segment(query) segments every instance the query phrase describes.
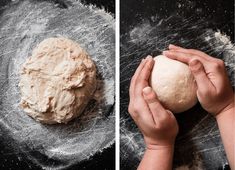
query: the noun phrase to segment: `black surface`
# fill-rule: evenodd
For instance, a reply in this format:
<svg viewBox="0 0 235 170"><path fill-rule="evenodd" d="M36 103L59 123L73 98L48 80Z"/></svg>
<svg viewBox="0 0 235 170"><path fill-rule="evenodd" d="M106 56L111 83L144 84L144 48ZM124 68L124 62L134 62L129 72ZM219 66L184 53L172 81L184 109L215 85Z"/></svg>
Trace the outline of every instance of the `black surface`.
<svg viewBox="0 0 235 170"><path fill-rule="evenodd" d="M141 59L145 57L149 54L154 55L160 54L162 50L166 49L170 42L174 44L181 45L187 48L191 48L200 49L213 56L220 58L223 56L223 52L214 50L207 42L203 40L203 35L208 35L212 36L212 31L207 34L206 30L211 29L215 31L219 30L229 36L232 42L234 42L234 2L231 0L188 0L190 1L178 0L174 1L168 0L121 0L121 11L120 15L121 23L121 57L120 61L121 69L120 101L121 119L121 134L125 135L126 129L133 134L132 138L137 146L133 145L128 148L124 145L129 141L121 140L121 169L126 170L136 169L139 163L139 157L133 154L139 154L137 150L143 150L144 146L142 144L141 137L138 133L137 127L129 116L127 109L129 101L129 96L128 91L131 78ZM180 127L180 132L177 138L176 145L174 163L174 168L185 164L191 166L195 159L195 152L214 146L222 150L200 155L201 159L205 169L229 169L218 132L215 120L211 117L207 117L207 112L203 110L199 103L187 112L176 116L178 122ZM202 135L207 133L209 140L199 146L202 148L196 148L193 142L200 143L200 138L197 142L190 139ZM196 130L202 134L195 132L194 136L187 135L196 125L204 119L202 126ZM130 32L137 28L144 28L142 23L146 23L149 29L143 31L140 29L136 31L133 39ZM158 22L163 19L162 23L158 26ZM214 137L212 132L217 134ZM164 39L167 42L164 44ZM196 28L193 27L195 24Z"/></svg>
<svg viewBox="0 0 235 170"><path fill-rule="evenodd" d="M12 169L23 170L31 169L36 170L40 170L42 169L38 166L32 163L26 158L25 158L23 154L18 153L18 155L10 154L15 152L12 147L13 146L8 146L7 142L2 141L0 140L1 151L0 152L0 169L3 170L8 170ZM115 145L112 145L111 147L105 150L102 153L98 153L89 160L81 162L80 163L69 168L68 170L73 170L77 169L82 170L95 170L93 169L102 170L114 170L115 168ZM52 164L56 162L51 161L51 165ZM8 155L5 153L9 153Z"/></svg>
<svg viewBox="0 0 235 170"><path fill-rule="evenodd" d="M79 165L76 165L70 168L69 170L78 170L76 169L83 170L95 170L93 169L102 170L114 170L115 168L115 145L112 145L111 147L105 150L101 153L98 153L88 161L81 162Z"/></svg>
<svg viewBox="0 0 235 170"><path fill-rule="evenodd" d="M28 161L28 159L24 157L24 154L19 153L16 155L11 153L15 153L15 151L11 145L6 141L1 141L0 139L0 169L3 170L12 170L10 169L24 170L31 169L36 170L40 170L41 168L34 164ZM101 170L111 170L115 169L115 144L112 145L112 146L106 149L101 153L99 153L95 154L92 158L86 161L80 162L79 164L72 166L74 167L69 168L69 170L77 169L86 170L94 170L92 169ZM101 1L89 0L83 0L81 1L85 4L92 4L98 7L103 9L103 8L108 12L112 13L114 17L115 9L115 1L113 0L105 0ZM59 7L63 8L67 8L70 2L69 2L65 0L51 0L59 5ZM0 15L1 13L1 7L3 7L8 4L12 0L4 0L0 1ZM0 134L0 136L8 132L3 132L3 128L0 128L1 129ZM51 164L55 164L56 162L51 161ZM36 152L32 154L36 154ZM43 0L38 0L41 1Z"/></svg>
<svg viewBox="0 0 235 170"><path fill-rule="evenodd" d="M114 14L115 12L115 1L113 0L82 0L83 3L88 4L95 4L97 7L102 8L103 8L107 11Z"/></svg>
<svg viewBox="0 0 235 170"><path fill-rule="evenodd" d="M168 0L132 0L124 1L126 0L121 0L120 5L121 10L120 14L121 26L121 34L125 34L131 27L131 26L135 25L144 19L149 19L157 14L162 18L166 18L170 16L177 11L180 16L184 16L187 18L193 16L198 19L203 19L211 22L211 28L215 29L219 29L221 30L231 37L234 42L234 1L230 0L222 1L224 0L193 0L189 1L179 0L174 1ZM177 6L181 3L186 5L180 8L180 10ZM185 10L189 5L193 7L191 10Z"/></svg>

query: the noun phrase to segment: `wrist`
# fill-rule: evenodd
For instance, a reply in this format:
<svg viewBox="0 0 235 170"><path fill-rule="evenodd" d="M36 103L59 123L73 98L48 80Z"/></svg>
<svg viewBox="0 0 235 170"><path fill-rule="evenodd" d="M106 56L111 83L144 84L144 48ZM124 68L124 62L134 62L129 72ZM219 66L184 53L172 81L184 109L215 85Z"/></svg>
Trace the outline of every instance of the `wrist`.
<svg viewBox="0 0 235 170"><path fill-rule="evenodd" d="M229 104L218 113L215 115L216 120L218 121L220 118L221 117L224 115L230 114L234 114L234 112L235 104L233 100L230 104Z"/></svg>
<svg viewBox="0 0 235 170"><path fill-rule="evenodd" d="M156 145L149 147L148 145L145 151L145 154L150 154L155 155L159 157L160 156L165 158L168 157L173 157L174 151L174 145L168 145L164 146L160 145Z"/></svg>
<svg viewBox="0 0 235 170"><path fill-rule="evenodd" d="M167 144L163 145L151 144L147 144L146 146L146 150L169 150L174 149L174 144Z"/></svg>
<svg viewBox="0 0 235 170"><path fill-rule="evenodd" d="M138 170L153 170L160 169L171 170L172 168L172 164L174 152L174 145L169 145L171 146L165 145L167 146L158 145L154 145L154 148L147 148L145 151L144 156L138 168Z"/></svg>
<svg viewBox="0 0 235 170"><path fill-rule="evenodd" d="M145 137L144 136L144 140L146 145L146 149L153 150L158 150L165 149L174 148L174 146L176 137L177 136L166 139L157 139L159 140L153 139L155 140Z"/></svg>

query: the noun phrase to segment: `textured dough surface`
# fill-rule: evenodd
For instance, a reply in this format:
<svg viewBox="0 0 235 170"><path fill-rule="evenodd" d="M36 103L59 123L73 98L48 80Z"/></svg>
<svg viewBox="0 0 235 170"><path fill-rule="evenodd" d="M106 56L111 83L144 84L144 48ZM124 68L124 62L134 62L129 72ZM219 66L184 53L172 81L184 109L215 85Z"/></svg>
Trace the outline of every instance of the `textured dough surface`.
<svg viewBox="0 0 235 170"><path fill-rule="evenodd" d="M69 39L63 38L49 38L42 41L32 52L32 56L28 58L24 64L20 73L20 81L19 85L21 93L21 105L25 112L36 120L46 124L65 123L80 115L93 95L96 88L96 69L93 62L85 51L75 42Z"/></svg>
<svg viewBox="0 0 235 170"><path fill-rule="evenodd" d="M165 56L161 55L154 57L155 63L152 72L150 80L150 84L157 95L159 99L165 108L170 110L174 113L179 113L185 111L189 109L197 103L196 87L196 83L192 74L190 70L187 65L178 61L170 59Z"/></svg>

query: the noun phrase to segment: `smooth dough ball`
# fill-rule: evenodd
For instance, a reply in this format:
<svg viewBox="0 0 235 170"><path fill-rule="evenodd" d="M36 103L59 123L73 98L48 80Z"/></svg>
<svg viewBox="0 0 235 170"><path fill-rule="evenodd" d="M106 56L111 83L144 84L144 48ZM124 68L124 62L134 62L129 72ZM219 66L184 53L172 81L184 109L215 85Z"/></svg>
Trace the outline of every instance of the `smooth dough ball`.
<svg viewBox="0 0 235 170"><path fill-rule="evenodd" d="M34 119L43 123L51 124L60 123L66 123L81 114L89 101L91 99L96 88L96 68L93 62L86 52L75 42L69 39L63 38L49 38L44 40L33 50L32 54L23 65L20 75L20 81L19 85L21 93L21 105L24 111L30 116L34 118Z"/></svg>
<svg viewBox="0 0 235 170"><path fill-rule="evenodd" d="M179 113L185 111L189 109L197 103L196 87L196 83L192 74L190 70L187 65L181 62L167 58L166 56L160 55L154 58L155 62L152 72L150 80L150 84L157 95L160 101L165 108L168 109L174 113Z"/></svg>

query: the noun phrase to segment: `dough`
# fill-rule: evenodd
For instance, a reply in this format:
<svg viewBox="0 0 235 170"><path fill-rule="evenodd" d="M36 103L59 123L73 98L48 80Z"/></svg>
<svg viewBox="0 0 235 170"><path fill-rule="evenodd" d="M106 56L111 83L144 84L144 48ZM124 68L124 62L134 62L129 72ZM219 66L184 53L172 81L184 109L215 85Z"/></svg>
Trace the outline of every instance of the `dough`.
<svg viewBox="0 0 235 170"><path fill-rule="evenodd" d="M187 65L181 62L167 58L166 56L160 55L154 58L155 62L152 72L150 80L150 84L157 95L161 103L162 103L165 108L170 110L174 113L179 113L187 110L193 106L197 103L196 88L196 83L192 74L190 70Z"/></svg>
<svg viewBox="0 0 235 170"><path fill-rule="evenodd" d="M93 62L85 51L74 41L64 38L49 38L44 40L33 50L32 55L24 64L20 74L20 81L19 85L21 93L21 104L20 104L25 112L36 120L46 124L65 123L80 115L93 95L93 94L96 89L96 68Z"/></svg>

